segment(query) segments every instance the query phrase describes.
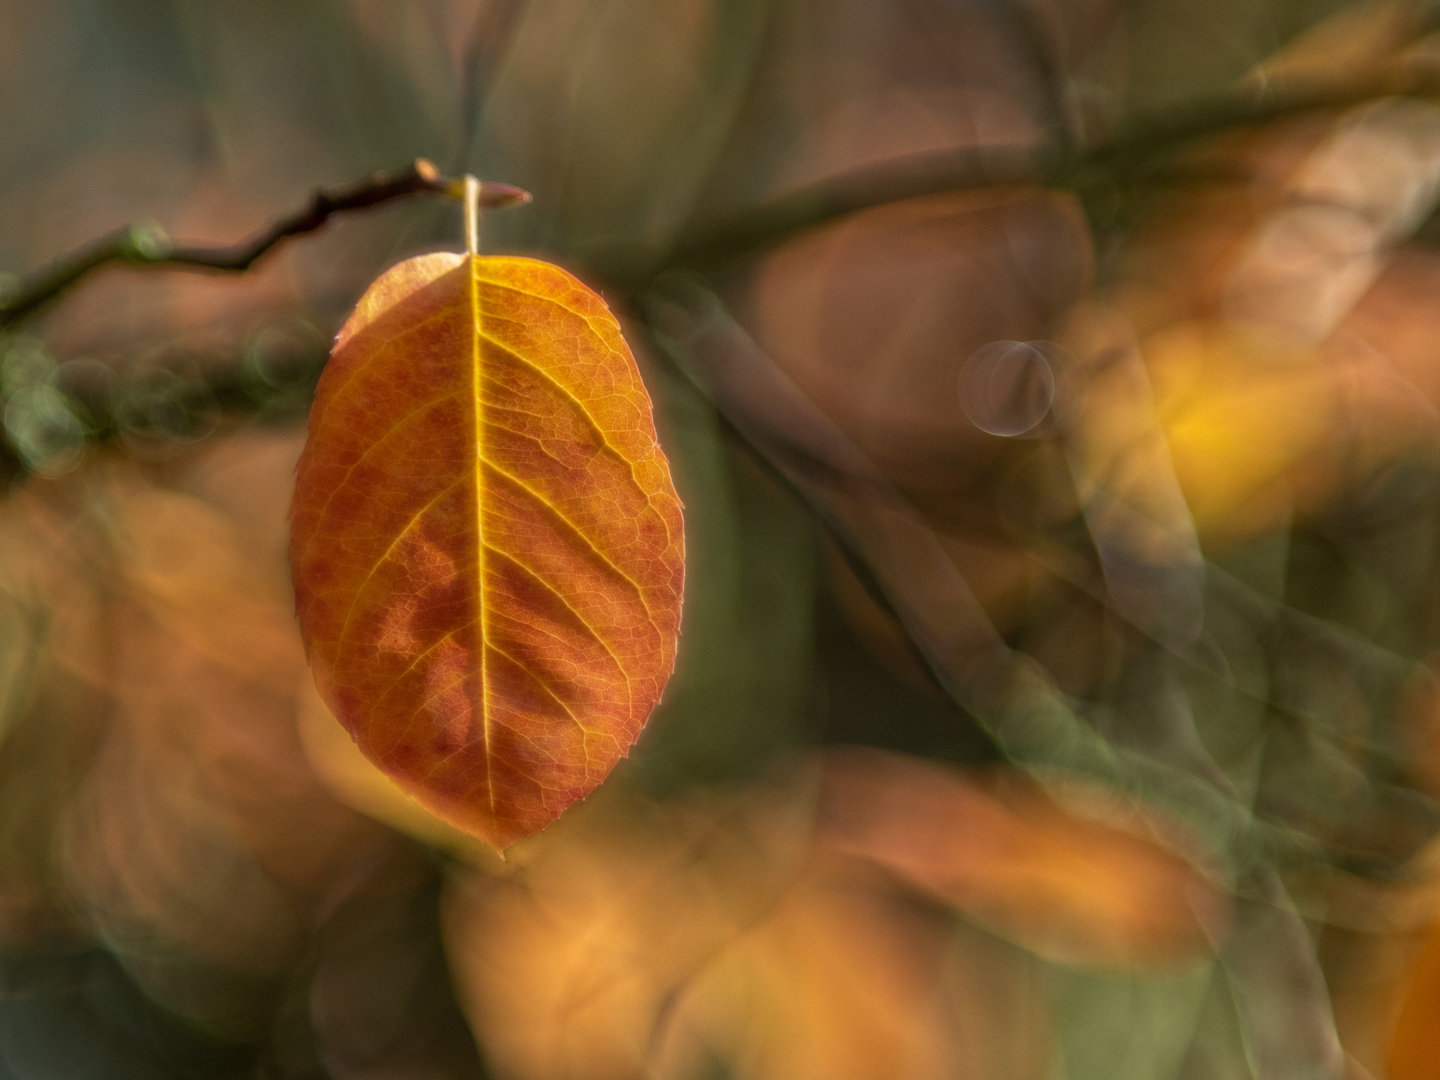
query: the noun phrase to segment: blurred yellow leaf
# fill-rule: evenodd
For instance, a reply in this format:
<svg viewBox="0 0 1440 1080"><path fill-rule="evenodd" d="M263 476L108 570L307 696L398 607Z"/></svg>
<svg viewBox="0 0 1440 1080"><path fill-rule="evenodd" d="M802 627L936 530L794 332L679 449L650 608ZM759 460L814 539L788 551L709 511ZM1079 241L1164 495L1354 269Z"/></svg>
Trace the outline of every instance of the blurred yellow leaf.
<svg viewBox="0 0 1440 1080"><path fill-rule="evenodd" d="M1200 531L1251 534L1287 522L1293 503L1293 489L1286 484L1299 464L1334 439L1333 425L1338 406L1334 373L1322 356L1272 335L1225 327L1187 324L1147 339L1143 347L1156 389L1157 404L1177 476Z"/></svg>
<svg viewBox="0 0 1440 1080"><path fill-rule="evenodd" d="M589 801L552 828L521 844L509 856L514 867L504 879L463 872L452 880L445 904L447 950L467 1016L502 1076L601 1080L641 1075L677 996L696 975L768 913L799 863L806 834L805 786L797 791L747 794L666 805L626 802L613 793Z"/></svg>

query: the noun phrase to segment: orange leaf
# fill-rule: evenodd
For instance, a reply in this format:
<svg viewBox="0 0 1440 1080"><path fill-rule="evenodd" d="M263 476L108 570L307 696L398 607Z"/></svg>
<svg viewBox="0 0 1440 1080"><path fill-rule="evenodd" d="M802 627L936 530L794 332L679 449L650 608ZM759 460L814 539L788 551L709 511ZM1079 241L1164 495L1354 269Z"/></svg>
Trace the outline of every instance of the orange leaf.
<svg viewBox="0 0 1440 1080"><path fill-rule="evenodd" d="M617 322L596 294L555 266L527 259L434 254L402 262L373 283L342 330L317 390L292 506L291 560L301 629L320 693L366 754L410 795L448 822L502 848L551 822L600 783L634 743L673 669L683 578L683 523L665 459L656 442L649 400Z"/></svg>
<svg viewBox="0 0 1440 1080"><path fill-rule="evenodd" d="M1159 844L1153 833L1163 823L1117 817L1108 822L1079 817L1018 777L1001 772L987 784L949 767L895 754L853 748L831 752L827 763L825 807L818 836L823 848L873 860L913 887L968 914L976 923L1042 956L1062 962L1136 971L1190 965L1209 955L1212 941L1222 940L1230 919L1230 900L1192 860Z"/></svg>

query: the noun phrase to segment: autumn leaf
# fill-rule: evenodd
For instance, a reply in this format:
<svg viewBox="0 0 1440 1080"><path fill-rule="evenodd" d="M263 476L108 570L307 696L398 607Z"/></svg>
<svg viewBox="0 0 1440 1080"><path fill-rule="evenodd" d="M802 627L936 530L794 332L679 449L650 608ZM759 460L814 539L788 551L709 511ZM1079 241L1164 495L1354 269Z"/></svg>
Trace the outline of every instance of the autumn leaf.
<svg viewBox="0 0 1440 1080"><path fill-rule="evenodd" d="M633 744L673 670L683 579L683 523L665 459L656 443L650 403L617 322L597 295L555 266L528 259L434 254L402 262L373 283L342 330L317 391L292 505L291 561L302 633L320 694L369 758L415 799L450 823L501 848L548 824L598 785Z"/></svg>

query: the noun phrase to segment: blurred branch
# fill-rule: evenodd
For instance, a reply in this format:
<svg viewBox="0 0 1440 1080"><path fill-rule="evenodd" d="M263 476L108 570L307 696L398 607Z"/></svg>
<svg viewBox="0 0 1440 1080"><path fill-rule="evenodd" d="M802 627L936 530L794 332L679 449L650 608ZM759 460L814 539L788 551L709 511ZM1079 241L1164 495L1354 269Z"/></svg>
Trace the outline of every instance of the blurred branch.
<svg viewBox="0 0 1440 1080"><path fill-rule="evenodd" d="M716 263L782 242L798 233L827 223L845 215L912 198L951 192L1041 184L1047 172L1042 153L1036 149L975 147L971 146L906 156L845 173L804 188L718 224L702 227L680 238L667 260L665 269Z"/></svg>
<svg viewBox="0 0 1440 1080"><path fill-rule="evenodd" d="M1087 148L961 147L903 157L829 178L715 224L699 226L680 237L654 274L679 267L712 264L775 245L794 235L855 212L918 197L964 191L1035 185L1071 191L1086 200L1138 181L1157 179L1156 165L1179 150L1212 135L1262 125L1304 113L1352 107L1383 96L1423 95L1435 92L1434 79L1415 77L1403 80L1386 79L1279 96L1252 92L1223 98L1151 121L1142 121L1110 142ZM281 241L319 229L335 214L364 209L403 197L426 193L455 196L454 179L443 176L429 160L419 159L401 170L375 174L343 187L317 190L305 207L279 218L247 242L225 247L174 246L161 227L150 221L129 224L76 249L0 293L0 331L23 320L94 271L112 263L242 273ZM529 202L529 193L507 184L487 182L482 187L482 206L496 208ZM627 260L597 259L606 266L624 266Z"/></svg>
<svg viewBox="0 0 1440 1080"><path fill-rule="evenodd" d="M964 714L975 719L1006 760L1041 777L1051 774L1089 777L1187 822L1210 846L1208 853L1237 871L1319 850L1313 838L1258 818L1201 746L1186 763L1162 761L1112 741L1078 713L1036 664L1002 638L929 526L868 456L782 373L731 317L720 298L702 284L677 275L662 282L644 298L645 322L657 356L703 395L740 443L822 526L930 681Z"/></svg>
<svg viewBox="0 0 1440 1080"><path fill-rule="evenodd" d="M711 267L772 247L795 235L856 212L922 196L965 191L1039 187L1075 192L1093 213L1134 186L1196 176L1193 162L1178 172L1173 156L1209 137L1260 126L1307 113L1342 110L1385 96L1430 94L1440 90L1435 79L1413 75L1277 95L1251 89L1133 125L1108 142L1093 147L963 147L899 158L832 177L710 226L691 229L658 261L632 258L634 251L591 252L590 271L642 298L665 271L682 267ZM416 194L456 195L457 180L441 175L432 163L420 158L404 169L370 176L345 186L318 190L304 207L278 218L250 240L226 247L175 246L158 225L139 222L109 233L0 290L0 332L24 320L91 273L110 264L243 273L284 239L318 230L336 213L357 211ZM238 367L186 382L206 411L247 415L288 413L307 392L324 361L318 354L284 387L259 386ZM509 185L487 182L482 187L482 205L495 208L529 202L529 193ZM96 402L86 426L90 439L104 441L126 426ZM29 467L0 439L0 474Z"/></svg>
<svg viewBox="0 0 1440 1080"><path fill-rule="evenodd" d="M0 330L28 317L89 274L111 263L242 273L283 240L317 230L337 213L361 210L407 196L426 193L455 196L454 181L440 174L431 161L418 159L409 166L393 172L376 174L342 187L317 190L305 206L279 218L254 237L237 245L221 247L174 246L161 228L153 223L136 223L122 227L62 257L35 274L16 283L0 301ZM529 202L529 193L510 185L486 181L481 187L481 204L494 209Z"/></svg>
<svg viewBox="0 0 1440 1080"><path fill-rule="evenodd" d="M1387 96L1427 97L1440 92L1436 79L1420 75L1275 94L1258 87L1136 122L1106 143L1070 150L1041 147L963 147L906 156L837 175L720 222L699 226L679 239L659 270L716 264L775 245L799 233L856 212L907 199L965 191L1034 186L1070 191L1088 203L1113 195L1117 188L1175 178L1168 159L1212 136L1253 128L1310 113L1344 110Z"/></svg>

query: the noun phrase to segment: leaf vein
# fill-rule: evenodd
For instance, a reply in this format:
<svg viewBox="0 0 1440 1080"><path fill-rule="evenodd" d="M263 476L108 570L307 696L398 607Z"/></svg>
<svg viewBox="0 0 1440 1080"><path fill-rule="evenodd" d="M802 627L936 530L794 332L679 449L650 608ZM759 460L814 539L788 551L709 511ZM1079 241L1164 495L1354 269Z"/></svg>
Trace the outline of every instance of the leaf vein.
<svg viewBox="0 0 1440 1080"><path fill-rule="evenodd" d="M571 613L590 636L605 650L625 680L629 704L633 706L633 691L628 671L612 647L560 591L547 581L534 569L510 553L486 544L487 549L517 567L558 600Z"/></svg>
<svg viewBox="0 0 1440 1080"><path fill-rule="evenodd" d="M538 375L553 387L576 408L583 417L593 436L599 440L601 447L625 465L632 485L649 500L650 494L635 474L635 463L612 444L604 429L597 421L585 402L544 368L492 335L481 331L481 336L492 345Z"/></svg>
<svg viewBox="0 0 1440 1080"><path fill-rule="evenodd" d="M585 757L585 780L588 784L590 778L590 753L583 735L604 734L583 724L567 703L556 694L546 682L527 665L507 651L493 644L489 646L498 654L508 660L531 678L547 696L560 706L582 734L582 746Z"/></svg>
<svg viewBox="0 0 1440 1080"><path fill-rule="evenodd" d="M646 613L652 627L656 625L653 614L640 585L629 575L611 560L599 546L571 519L541 493L492 461L482 458L484 465L542 506L586 545L608 568L634 591Z"/></svg>
<svg viewBox="0 0 1440 1080"><path fill-rule="evenodd" d="M448 485L434 496L411 517L404 527L400 530L382 555L373 564L361 582L354 590L354 595L335 643L338 651L343 646L351 622L365 590L380 568L390 557L399 545L420 522L425 514L463 482L463 477Z"/></svg>
<svg viewBox="0 0 1440 1080"><path fill-rule="evenodd" d="M347 469L343 477L335 484L315 518L316 526L307 539L306 546L301 558L302 563L308 561L310 551L316 539L322 532L320 524L325 518L334 499L346 485L356 469L363 465L379 447L383 446L395 433L417 416L438 405L458 399L459 393L452 393L439 398L432 399L415 408L395 422L383 435L368 446L365 450Z"/></svg>

